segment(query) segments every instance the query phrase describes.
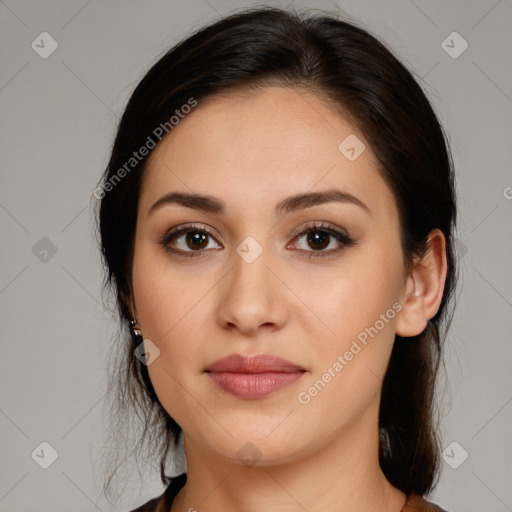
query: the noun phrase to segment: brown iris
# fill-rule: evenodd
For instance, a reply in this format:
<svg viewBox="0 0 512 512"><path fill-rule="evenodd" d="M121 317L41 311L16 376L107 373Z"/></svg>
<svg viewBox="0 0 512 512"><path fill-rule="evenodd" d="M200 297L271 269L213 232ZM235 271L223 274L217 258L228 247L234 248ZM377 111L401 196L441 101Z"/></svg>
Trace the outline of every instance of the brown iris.
<svg viewBox="0 0 512 512"><path fill-rule="evenodd" d="M330 235L321 231L314 231L309 233L307 239L308 243L316 244L312 248L319 249L324 249L328 245L329 241L329 237Z"/></svg>
<svg viewBox="0 0 512 512"><path fill-rule="evenodd" d="M196 232L190 232L186 234L186 240L187 246L191 249L201 249L205 248L208 244L208 235L202 233Z"/></svg>

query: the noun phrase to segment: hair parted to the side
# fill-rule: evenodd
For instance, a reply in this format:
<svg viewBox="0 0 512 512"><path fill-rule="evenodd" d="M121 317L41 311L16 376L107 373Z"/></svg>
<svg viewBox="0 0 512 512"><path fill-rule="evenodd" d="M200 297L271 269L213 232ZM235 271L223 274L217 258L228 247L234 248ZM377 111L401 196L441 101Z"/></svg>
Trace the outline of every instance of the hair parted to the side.
<svg viewBox="0 0 512 512"><path fill-rule="evenodd" d="M325 12L298 12L263 6L235 13L200 29L171 49L152 66L131 95L119 124L110 159L101 181L106 184L123 167L137 149L145 145L155 128L169 121L170 116L193 98L200 109L201 101L230 90L257 89L269 85L289 87L312 92L339 108L340 115L347 115L369 142L378 160L379 171L392 191L399 210L402 248L407 272L411 270L414 259L425 253L431 229L440 228L446 239L447 274L441 307L420 335L409 338L396 337L388 369L384 378L379 418L380 436L379 463L388 480L405 493L428 494L438 482L440 465L437 411L435 407L435 387L444 340L453 314L448 307L453 301L457 279L454 239L456 208L453 162L446 136L424 92L412 75L384 44L354 23ZM129 428L138 418L142 426L138 442L131 445L135 455L144 451L150 460L158 459L162 482L167 486L166 461L170 451L178 443L181 429L160 404L150 381L147 369L134 355L135 345L127 332L134 238L139 194L147 156L136 163L108 191L102 190L98 216L98 229L105 270L104 290L113 292L121 325L119 344L112 347L113 362L109 363L110 393L106 408L110 419L110 442L118 442L120 447L130 446ZM108 460L106 495L111 496L111 480L118 468L119 457Z"/></svg>

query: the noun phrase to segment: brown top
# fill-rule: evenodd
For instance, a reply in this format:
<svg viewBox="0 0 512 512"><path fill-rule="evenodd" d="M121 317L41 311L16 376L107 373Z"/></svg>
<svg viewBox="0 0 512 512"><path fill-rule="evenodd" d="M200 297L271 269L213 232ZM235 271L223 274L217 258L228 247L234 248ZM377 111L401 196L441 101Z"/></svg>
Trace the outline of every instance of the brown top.
<svg viewBox="0 0 512 512"><path fill-rule="evenodd" d="M172 478L170 483L162 495L152 499L131 512L169 512L173 501L175 497L186 482L186 472L176 477ZM408 496L401 512L447 512L447 511L432 503L426 500L421 496L413 493Z"/></svg>
<svg viewBox="0 0 512 512"><path fill-rule="evenodd" d="M400 512L448 512L432 502L427 501L420 495L412 493L408 496L403 508Z"/></svg>

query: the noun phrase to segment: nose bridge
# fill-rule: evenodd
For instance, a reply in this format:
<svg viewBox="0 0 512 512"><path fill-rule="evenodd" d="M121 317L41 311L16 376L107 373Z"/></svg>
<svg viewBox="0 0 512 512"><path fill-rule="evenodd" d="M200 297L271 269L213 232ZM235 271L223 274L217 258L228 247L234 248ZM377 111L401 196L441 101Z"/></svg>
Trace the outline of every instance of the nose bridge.
<svg viewBox="0 0 512 512"><path fill-rule="evenodd" d="M230 260L231 271L228 276L223 287L220 299L220 323L234 324L240 329L248 332L256 330L261 324L279 324L283 321L285 309L284 298L278 290L279 285L273 273L268 267L272 268L273 254L269 239L264 234L260 235L261 241L251 236L246 237L233 251Z"/></svg>
<svg viewBox="0 0 512 512"><path fill-rule="evenodd" d="M252 236L248 236L240 242L233 252L231 262L234 268L231 273L230 287L235 294L256 294L260 295L259 299L265 298L267 295L271 296L272 286L271 280L272 274L266 266L271 266L272 252L268 238L261 234L258 240Z"/></svg>

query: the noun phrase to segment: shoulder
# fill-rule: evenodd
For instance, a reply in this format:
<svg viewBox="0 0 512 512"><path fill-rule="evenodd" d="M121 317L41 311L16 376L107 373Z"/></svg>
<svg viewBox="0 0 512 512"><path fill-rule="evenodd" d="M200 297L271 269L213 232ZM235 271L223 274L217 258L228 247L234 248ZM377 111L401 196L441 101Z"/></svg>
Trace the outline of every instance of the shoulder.
<svg viewBox="0 0 512 512"><path fill-rule="evenodd" d="M403 508L401 512L449 512L437 505L431 502L426 500L423 496L413 493L408 496Z"/></svg>
<svg viewBox="0 0 512 512"><path fill-rule="evenodd" d="M131 512L168 512L175 497L183 486L185 485L187 476L185 472L182 474L172 478L168 486L162 494L148 501L137 508L130 511Z"/></svg>

